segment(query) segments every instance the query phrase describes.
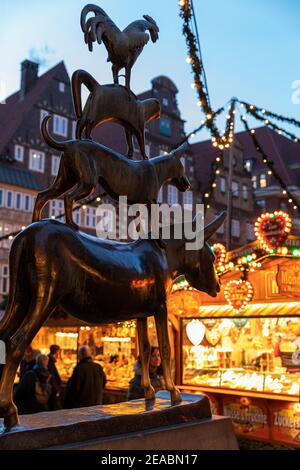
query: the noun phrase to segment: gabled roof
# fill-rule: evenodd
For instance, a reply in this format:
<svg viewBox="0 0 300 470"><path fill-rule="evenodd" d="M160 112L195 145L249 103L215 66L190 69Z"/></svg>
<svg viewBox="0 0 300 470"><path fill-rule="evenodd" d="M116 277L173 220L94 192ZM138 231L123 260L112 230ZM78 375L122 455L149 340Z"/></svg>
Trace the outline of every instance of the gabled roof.
<svg viewBox="0 0 300 470"><path fill-rule="evenodd" d="M38 191L42 189L40 185L33 174L27 170L25 170L18 168L16 168L12 165L14 164L6 165L0 164L0 182L10 185L18 186Z"/></svg>
<svg viewBox="0 0 300 470"><path fill-rule="evenodd" d="M46 88L50 80L54 78L62 79L66 76L67 72L64 62L62 61L38 78L35 84L29 92L28 92L23 100L19 100L19 91L15 93L6 99L6 103L0 105L0 154L3 152L5 147L9 142L25 118L27 114L38 100Z"/></svg>
<svg viewBox="0 0 300 470"><path fill-rule="evenodd" d="M257 139L265 153L274 163L274 167L284 180L286 184L300 186L300 170L294 170L289 166L300 162L300 145L268 128L266 125L255 129ZM191 145L191 149L193 154L197 180L202 184L205 190L205 185L209 183L211 172L211 165L217 154L217 150L212 145L210 140L199 142ZM236 143L241 146L245 159L254 159L253 173L260 171L266 171L266 167L261 160L261 157L254 146L253 142L248 133L245 131L236 133Z"/></svg>

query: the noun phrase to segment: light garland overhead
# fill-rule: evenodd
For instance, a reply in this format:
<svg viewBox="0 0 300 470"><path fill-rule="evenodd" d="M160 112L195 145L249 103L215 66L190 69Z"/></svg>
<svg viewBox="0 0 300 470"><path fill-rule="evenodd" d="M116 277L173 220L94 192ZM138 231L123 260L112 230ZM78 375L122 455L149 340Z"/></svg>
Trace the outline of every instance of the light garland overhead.
<svg viewBox="0 0 300 470"><path fill-rule="evenodd" d="M212 109L210 103L206 82L205 72L201 56L199 41L197 45L197 39L194 33L192 32L191 23L194 17L191 4L189 0L179 0L180 11L180 15L183 20L183 33L186 39L188 50L188 56L185 60L191 65L194 78L194 81L192 87L196 89L198 96L198 101L197 103L202 110L206 117L206 126L215 142L221 145L222 143L219 131L215 122L215 114Z"/></svg>
<svg viewBox="0 0 300 470"><path fill-rule="evenodd" d="M246 112L256 119L262 122L267 126L271 128L275 131L280 135L283 134L292 140L296 143L299 142L299 138L294 134L279 126L268 119L267 120L266 111L263 109L259 109L253 105L251 105L245 102L240 102L241 106L245 107Z"/></svg>
<svg viewBox="0 0 300 470"><path fill-rule="evenodd" d="M250 129L245 116L241 116L241 120L248 134L252 140L254 146L257 151L261 157L261 159L264 164L268 169L268 175L273 176L277 181L280 185L282 189L282 195L286 197L295 211L296 209L300 215L300 204L294 197L289 190L287 185L276 170L274 166L274 162L267 156L256 137L256 133L255 129Z"/></svg>

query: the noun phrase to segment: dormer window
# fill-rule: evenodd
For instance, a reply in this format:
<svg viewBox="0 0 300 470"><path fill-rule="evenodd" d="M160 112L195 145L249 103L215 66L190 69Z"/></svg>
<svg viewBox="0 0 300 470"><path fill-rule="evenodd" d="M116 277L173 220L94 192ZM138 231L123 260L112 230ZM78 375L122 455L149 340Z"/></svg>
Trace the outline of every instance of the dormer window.
<svg viewBox="0 0 300 470"><path fill-rule="evenodd" d="M164 97L162 101L163 106L168 107L169 104L169 100L168 99Z"/></svg>
<svg viewBox="0 0 300 470"><path fill-rule="evenodd" d="M59 91L62 93L66 92L65 91L65 83L61 82L59 82Z"/></svg>

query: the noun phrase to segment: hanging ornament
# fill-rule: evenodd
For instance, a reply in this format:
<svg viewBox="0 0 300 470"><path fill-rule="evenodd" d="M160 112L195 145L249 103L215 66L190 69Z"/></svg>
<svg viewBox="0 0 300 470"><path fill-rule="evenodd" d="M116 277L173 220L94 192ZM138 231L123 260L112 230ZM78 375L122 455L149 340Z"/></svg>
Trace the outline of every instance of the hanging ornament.
<svg viewBox="0 0 300 470"><path fill-rule="evenodd" d="M249 281L243 280L231 280L226 284L224 292L225 298L228 304L232 306L237 314L240 314L245 308L248 303L252 300L253 296L253 289L252 285Z"/></svg>
<svg viewBox="0 0 300 470"><path fill-rule="evenodd" d="M205 333L205 327L203 323L199 320L194 319L189 322L186 326L186 330L187 336L190 341L194 346L198 346L202 341L204 337Z"/></svg>
<svg viewBox="0 0 300 470"><path fill-rule="evenodd" d="M214 243L212 246L212 250L216 258L215 257L215 262L214 262L216 269L220 269L225 263L227 254L226 249L224 245L220 243Z"/></svg>
<svg viewBox="0 0 300 470"><path fill-rule="evenodd" d="M282 246L287 236L291 229L291 220L290 216L286 213L282 211L276 211L273 213L267 213L263 214L259 217L255 223L255 234L258 240L263 246L267 250L271 250Z"/></svg>
<svg viewBox="0 0 300 470"><path fill-rule="evenodd" d="M248 320L247 318L237 318L232 320L235 326L239 328L241 328L245 326L247 324Z"/></svg>
<svg viewBox="0 0 300 470"><path fill-rule="evenodd" d="M214 329L210 330L206 329L205 333L205 337L208 343L212 346L216 346L217 344L220 340L222 335L220 330L218 329Z"/></svg>

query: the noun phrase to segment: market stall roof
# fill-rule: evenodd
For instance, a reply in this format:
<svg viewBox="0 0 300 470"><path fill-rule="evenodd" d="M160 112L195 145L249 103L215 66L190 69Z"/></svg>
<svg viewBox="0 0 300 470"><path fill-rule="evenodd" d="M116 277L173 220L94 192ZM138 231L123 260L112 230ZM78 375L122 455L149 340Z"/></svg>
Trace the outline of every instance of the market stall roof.
<svg viewBox="0 0 300 470"><path fill-rule="evenodd" d="M260 317L289 316L291 317L296 316L300 316L300 302L276 302L274 303L260 303L248 304L245 309L242 313L238 315L230 305L211 305L199 306L199 317Z"/></svg>

